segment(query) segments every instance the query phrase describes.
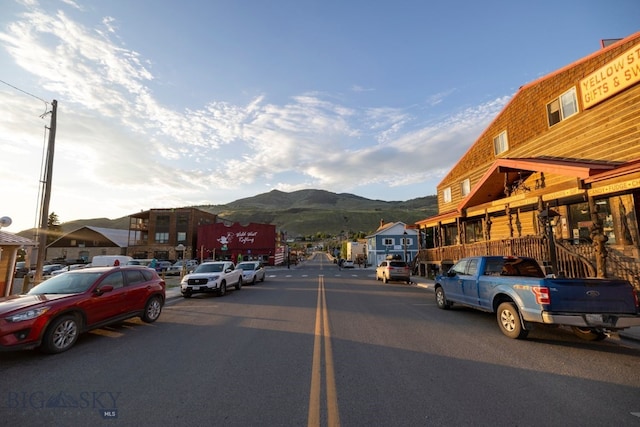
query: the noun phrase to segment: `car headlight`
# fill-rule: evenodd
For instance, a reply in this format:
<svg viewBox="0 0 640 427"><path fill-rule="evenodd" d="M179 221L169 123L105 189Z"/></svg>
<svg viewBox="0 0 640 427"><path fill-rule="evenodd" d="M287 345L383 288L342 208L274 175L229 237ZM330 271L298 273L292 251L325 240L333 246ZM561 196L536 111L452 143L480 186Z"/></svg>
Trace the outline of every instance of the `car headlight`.
<svg viewBox="0 0 640 427"><path fill-rule="evenodd" d="M42 308L33 309L29 310L16 314L10 316L5 319L10 322L15 323L36 318L45 313L50 309L47 307L40 307Z"/></svg>

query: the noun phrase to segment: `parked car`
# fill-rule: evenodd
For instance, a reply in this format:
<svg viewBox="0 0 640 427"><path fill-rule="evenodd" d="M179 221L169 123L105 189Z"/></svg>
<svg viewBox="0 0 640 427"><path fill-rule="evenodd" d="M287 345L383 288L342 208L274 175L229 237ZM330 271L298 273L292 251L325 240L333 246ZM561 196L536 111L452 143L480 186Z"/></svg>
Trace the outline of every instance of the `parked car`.
<svg viewBox="0 0 640 427"><path fill-rule="evenodd" d="M51 276L53 272L61 269L65 267L65 265L59 264L49 264L43 266L42 275L43 278Z"/></svg>
<svg viewBox="0 0 640 427"><path fill-rule="evenodd" d="M243 283L250 285L255 285L259 281L264 283L266 276L266 272L263 265L260 261L245 261L237 265L236 268L242 269Z"/></svg>
<svg viewBox="0 0 640 427"><path fill-rule="evenodd" d="M385 283L392 281L403 281L409 284L410 282L410 270L409 266L405 261L397 260L384 260L376 267L376 280L381 280Z"/></svg>
<svg viewBox="0 0 640 427"><path fill-rule="evenodd" d="M130 318L138 316L145 322L154 322L160 315L165 299L165 283L153 270L139 266L119 266L115 267L98 267L74 270L51 278L34 287L26 294L0 298L0 350L33 348L37 348L46 353L58 353L66 351L74 345L81 333Z"/></svg>
<svg viewBox="0 0 640 427"><path fill-rule="evenodd" d="M73 264L71 265L65 266L60 269L56 270L51 273L51 276L56 276L63 273L73 270L81 268L85 268L86 264Z"/></svg>
<svg viewBox="0 0 640 427"><path fill-rule="evenodd" d="M198 265L198 262L195 260L187 260L183 263L183 261L179 260L172 265L168 267L165 273L167 275L178 275L182 274L183 268L183 264L185 265L186 272L187 274L193 272Z"/></svg>
<svg viewBox="0 0 640 427"><path fill-rule="evenodd" d="M457 304L488 312L494 313L501 332L509 338L524 339L537 324L544 324L571 327L575 335L583 339L592 341L606 339L610 332L640 325L638 297L631 283L625 280L608 278L571 278L547 276L535 258L511 256L475 256L461 259L445 273L437 276L434 285L435 301L439 309L449 309L452 305Z"/></svg>
<svg viewBox="0 0 640 427"><path fill-rule="evenodd" d="M157 261L156 263L155 270L159 273L166 273L166 272L173 264L169 261Z"/></svg>
<svg viewBox="0 0 640 427"><path fill-rule="evenodd" d="M14 276L17 278L22 278L28 274L29 272L29 266L27 266L25 261L20 261L18 262L17 262L15 267Z"/></svg>
<svg viewBox="0 0 640 427"><path fill-rule="evenodd" d="M204 262L197 267L194 272L183 277L180 284L183 297L188 298L197 293L215 293L219 296L224 296L229 286L235 286L235 290L241 290L243 279L241 270L235 267L234 263L229 261L219 261L217 262Z"/></svg>
<svg viewBox="0 0 640 427"><path fill-rule="evenodd" d="M355 266L353 261L351 260L344 260L342 264L342 268L354 268Z"/></svg>

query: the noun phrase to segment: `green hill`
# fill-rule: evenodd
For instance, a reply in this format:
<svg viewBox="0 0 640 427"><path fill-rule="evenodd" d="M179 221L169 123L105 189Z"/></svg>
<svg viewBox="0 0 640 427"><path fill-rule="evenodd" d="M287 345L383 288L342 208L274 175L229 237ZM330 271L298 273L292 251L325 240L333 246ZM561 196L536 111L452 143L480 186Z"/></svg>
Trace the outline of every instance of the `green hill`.
<svg viewBox="0 0 640 427"><path fill-rule="evenodd" d="M193 207L216 214L222 219L245 224L252 223L274 223L279 231L286 231L289 236L314 236L318 233L336 235L347 231L351 234L361 232L369 235L379 227L381 220L388 222L400 221L409 224L433 215L437 213L437 196L430 196L404 201L391 201L373 200L347 193L333 193L328 191L307 189L288 193L276 190L251 197L237 200L226 205L205 205ZM129 216L111 220L106 218L86 219L71 221L61 224L61 231L65 233L84 226L92 226L108 228L129 229ZM32 231L26 230L17 234L31 238Z"/></svg>

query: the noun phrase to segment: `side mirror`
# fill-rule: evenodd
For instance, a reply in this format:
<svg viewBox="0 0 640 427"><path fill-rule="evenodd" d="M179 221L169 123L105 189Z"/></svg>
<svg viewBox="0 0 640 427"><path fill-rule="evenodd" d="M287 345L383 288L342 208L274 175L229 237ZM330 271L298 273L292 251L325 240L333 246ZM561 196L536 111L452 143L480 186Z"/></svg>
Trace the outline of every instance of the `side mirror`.
<svg viewBox="0 0 640 427"><path fill-rule="evenodd" d="M113 289L114 289L112 285L105 285L96 289L95 292L97 295L101 295L105 293L113 291Z"/></svg>
<svg viewBox="0 0 640 427"><path fill-rule="evenodd" d="M455 277L457 274L457 272L453 270L448 270L446 274L447 277Z"/></svg>

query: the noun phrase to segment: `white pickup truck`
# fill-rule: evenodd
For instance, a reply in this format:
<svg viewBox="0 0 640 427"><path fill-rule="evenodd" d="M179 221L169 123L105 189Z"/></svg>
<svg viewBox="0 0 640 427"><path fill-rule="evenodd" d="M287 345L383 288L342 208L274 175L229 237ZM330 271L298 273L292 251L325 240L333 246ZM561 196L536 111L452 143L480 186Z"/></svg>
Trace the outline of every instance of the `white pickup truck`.
<svg viewBox="0 0 640 427"><path fill-rule="evenodd" d="M182 297L188 298L197 293L215 293L219 296L225 295L229 286L234 286L236 290L240 290L242 286L242 269L236 268L233 262L227 261L217 261L215 262L206 262L201 264L191 273L184 276L180 284Z"/></svg>

